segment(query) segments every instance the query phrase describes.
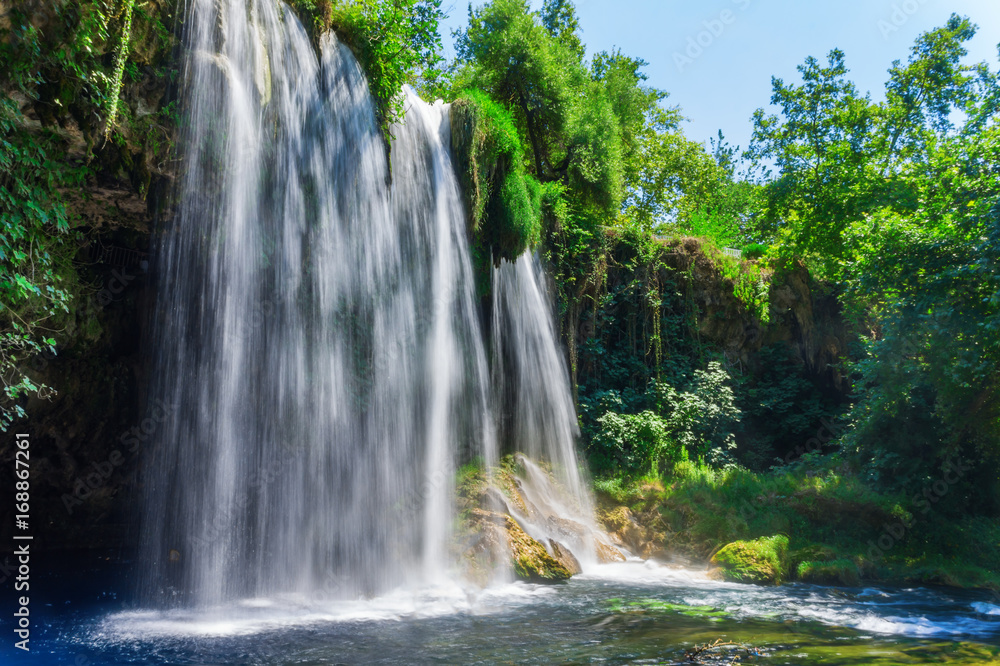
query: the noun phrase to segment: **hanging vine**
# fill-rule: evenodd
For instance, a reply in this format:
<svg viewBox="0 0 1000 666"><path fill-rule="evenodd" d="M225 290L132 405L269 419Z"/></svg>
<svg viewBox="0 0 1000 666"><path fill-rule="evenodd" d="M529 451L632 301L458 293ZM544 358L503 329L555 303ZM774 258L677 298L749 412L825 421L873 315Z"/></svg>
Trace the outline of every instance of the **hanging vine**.
<svg viewBox="0 0 1000 666"><path fill-rule="evenodd" d="M109 95L109 104L107 120L105 130L105 141L110 137L114 127L118 110L118 104L122 86L125 66L129 51L133 10L135 0L123 0L124 19L122 25L121 41L115 56L115 67Z"/></svg>

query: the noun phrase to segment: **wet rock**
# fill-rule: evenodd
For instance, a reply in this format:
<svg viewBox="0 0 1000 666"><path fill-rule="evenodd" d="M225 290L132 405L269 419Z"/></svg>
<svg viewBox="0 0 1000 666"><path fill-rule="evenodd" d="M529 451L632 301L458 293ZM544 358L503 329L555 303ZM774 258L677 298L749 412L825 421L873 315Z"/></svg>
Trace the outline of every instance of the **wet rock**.
<svg viewBox="0 0 1000 666"><path fill-rule="evenodd" d="M511 516L496 511L474 508L467 513L468 537L465 542L462 556L470 578L480 584L487 584L493 572L500 568L509 567L518 579L535 583L552 583L564 581L580 571L579 563L569 550L557 542L550 542L556 556L551 555L543 544L526 533Z"/></svg>
<svg viewBox="0 0 1000 666"><path fill-rule="evenodd" d="M522 580L537 583L549 583L560 582L570 578L572 574L570 570L557 560L551 556L542 544L524 532L514 519L509 516L505 516L508 545L515 575Z"/></svg>
<svg viewBox="0 0 1000 666"><path fill-rule="evenodd" d="M582 572L582 568L578 560L569 549L553 539L549 539L549 544L553 557L570 572L571 576Z"/></svg>
<svg viewBox="0 0 1000 666"><path fill-rule="evenodd" d="M626 561L624 554L612 545L595 540L595 549L597 557L599 563L607 564Z"/></svg>

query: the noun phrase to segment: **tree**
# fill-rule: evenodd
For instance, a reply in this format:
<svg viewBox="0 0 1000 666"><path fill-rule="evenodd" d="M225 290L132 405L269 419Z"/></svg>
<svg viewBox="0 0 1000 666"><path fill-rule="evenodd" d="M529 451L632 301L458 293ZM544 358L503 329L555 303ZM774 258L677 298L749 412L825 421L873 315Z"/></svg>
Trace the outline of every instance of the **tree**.
<svg viewBox="0 0 1000 666"><path fill-rule="evenodd" d="M917 39L906 65L894 61L886 87L886 101L878 105L859 93L848 79L844 55L839 49L829 52L827 67L810 57L798 68L803 78L800 86L774 78L771 103L779 108L779 114L767 115L762 108L755 111L753 141L747 157L760 162L773 159L779 177L767 186L767 217L779 221L778 228L791 249L806 256L829 276L838 277L848 258L843 235L849 224L885 208L908 216L919 208L919 193L912 178L907 178L907 164L926 164L929 152L946 140L953 129L953 112L959 110L970 116L965 131L978 131L987 125L990 114L974 100L997 100L997 81L985 64L969 66L960 63L967 52L962 44L973 37L977 28L967 19L953 14L945 26L923 34Z"/></svg>
<svg viewBox="0 0 1000 666"><path fill-rule="evenodd" d="M532 171L541 182L559 182L571 192L576 213L591 216L618 209L622 190L621 151L617 118L600 84L591 79L571 38L575 33L576 22L569 2L551 2L546 5L548 29L539 16L531 12L526 0L494 0L478 10L470 9L468 28L457 34L457 50L460 60L469 65L469 83L485 91L511 112L530 149Z"/></svg>
<svg viewBox="0 0 1000 666"><path fill-rule="evenodd" d="M869 209L872 189L873 159L872 132L876 112L868 97L861 97L846 76L848 72L843 52L836 49L829 53L827 67L811 56L798 68L803 80L802 85L786 84L782 79L773 78L771 103L780 109L780 115L767 115L762 108L753 113L754 131L748 158L758 161L773 160L780 175L768 186L767 216L783 221L787 243L799 253L813 256L818 264L832 274L842 256L841 233L848 223Z"/></svg>
<svg viewBox="0 0 1000 666"><path fill-rule="evenodd" d="M903 161L922 159L933 135L944 136L952 129L952 110L965 110L976 98L974 73L981 68L962 65L961 59L968 54L962 44L975 36L976 28L968 19L953 14L945 26L920 35L912 49L906 67L896 60L889 71L890 77L886 85L886 101L880 108L879 121L880 131L876 132L877 150L881 157L883 175L891 173L900 167Z"/></svg>

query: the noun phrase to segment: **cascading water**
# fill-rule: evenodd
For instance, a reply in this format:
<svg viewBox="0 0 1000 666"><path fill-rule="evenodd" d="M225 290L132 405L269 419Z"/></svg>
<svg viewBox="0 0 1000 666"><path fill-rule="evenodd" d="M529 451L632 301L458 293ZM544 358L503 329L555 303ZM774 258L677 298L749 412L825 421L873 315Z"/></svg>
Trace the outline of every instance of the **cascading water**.
<svg viewBox="0 0 1000 666"><path fill-rule="evenodd" d="M515 263L504 263L493 271L493 385L495 389L495 412L499 417L498 433L508 448L527 454L528 458L519 457L519 465L523 472L517 479L519 493L526 509L523 513L517 511L515 504L508 506L526 532L550 548L553 540L570 549L585 568L597 562L596 547L598 543L613 548L602 531L595 524L592 498L585 486L575 448L577 433L576 415L565 360L560 352L551 306L540 261L530 253L524 253ZM544 460L551 464L552 477L532 461Z"/></svg>
<svg viewBox="0 0 1000 666"><path fill-rule="evenodd" d="M454 456L461 451L491 456L486 360L477 318L462 208L449 156L447 108L427 105L408 92L406 123L394 129L392 186L387 185L388 167L364 76L349 50L327 35L318 58L301 24L286 6L274 0L191 0L187 23L186 102L189 121L179 215L159 243L156 365L152 396L173 405L146 466L144 552L147 592L157 599L165 588L198 606L277 592L369 594L408 580L425 580L443 571L449 534Z"/></svg>
<svg viewBox="0 0 1000 666"><path fill-rule="evenodd" d="M515 263L503 262L493 273L493 370L497 399L496 411L501 419L500 430L503 440L533 459L546 458L552 463L559 479L579 502L588 501L579 472L575 446L577 432L576 417L566 364L559 350L550 302L542 280L543 274L538 259L525 252Z"/></svg>

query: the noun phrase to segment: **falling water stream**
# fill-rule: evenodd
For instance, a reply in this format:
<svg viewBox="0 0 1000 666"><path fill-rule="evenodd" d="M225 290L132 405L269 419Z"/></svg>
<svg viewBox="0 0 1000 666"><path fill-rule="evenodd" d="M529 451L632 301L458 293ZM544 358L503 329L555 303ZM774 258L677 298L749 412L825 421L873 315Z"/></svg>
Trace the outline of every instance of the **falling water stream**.
<svg viewBox="0 0 1000 666"><path fill-rule="evenodd" d="M447 106L426 104L407 90L405 123L393 128L391 174L364 76L349 50L330 33L322 39L319 58L294 13L274 0L194 0L190 9L190 57L187 63L188 124L181 208L174 227L162 236L154 395L166 395L174 408L147 469L143 557L150 565L145 585L151 601L168 597L206 607L250 595L326 591L336 596L377 593L410 580L430 580L445 573L451 521L452 471L457 456L493 455L492 421L488 415L488 377L457 181L451 165Z"/></svg>
<svg viewBox="0 0 1000 666"><path fill-rule="evenodd" d="M135 566L140 589L98 564L87 576L50 569L36 593L38 633L52 664L158 663L215 664L685 662L684 649L719 637L757 642L774 664L979 663L1000 656L1000 605L982 594L917 589L833 588L799 585L768 588L713 582L702 573L637 561L599 566L594 556L594 507L576 456L576 416L541 263L529 254L494 269L490 325L483 331L473 280L464 214L450 155L447 105L425 103L407 90L405 122L393 128L391 156L386 154L363 73L349 50L328 33L316 50L295 15L278 0L189 0L186 27L184 167L177 218L158 235L154 377L149 396L169 404L169 414L144 462L142 544ZM452 539L454 470L460 462L516 450L524 454L519 482L526 509L515 517L537 539L570 542L585 571L560 587L508 583L477 590L458 581Z"/></svg>

